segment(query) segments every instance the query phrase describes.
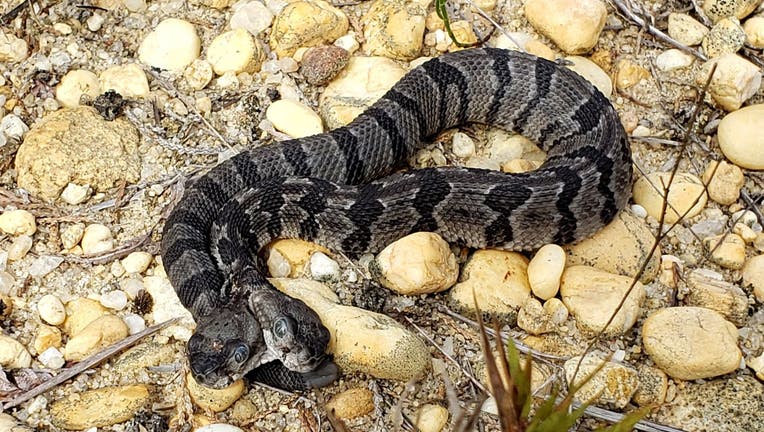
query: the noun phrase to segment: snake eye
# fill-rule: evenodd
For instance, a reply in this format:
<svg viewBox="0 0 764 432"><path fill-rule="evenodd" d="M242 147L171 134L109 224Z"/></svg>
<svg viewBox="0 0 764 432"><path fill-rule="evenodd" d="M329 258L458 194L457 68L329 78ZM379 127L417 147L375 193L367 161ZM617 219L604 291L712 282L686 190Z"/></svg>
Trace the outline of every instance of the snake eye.
<svg viewBox="0 0 764 432"><path fill-rule="evenodd" d="M249 356L249 349L246 344L240 343L234 349L232 356L233 360L237 363L244 363Z"/></svg>
<svg viewBox="0 0 764 432"><path fill-rule="evenodd" d="M279 318L273 323L272 327L272 331L274 335L278 338L284 338L288 334L295 334L295 324L293 319L289 317L284 316Z"/></svg>

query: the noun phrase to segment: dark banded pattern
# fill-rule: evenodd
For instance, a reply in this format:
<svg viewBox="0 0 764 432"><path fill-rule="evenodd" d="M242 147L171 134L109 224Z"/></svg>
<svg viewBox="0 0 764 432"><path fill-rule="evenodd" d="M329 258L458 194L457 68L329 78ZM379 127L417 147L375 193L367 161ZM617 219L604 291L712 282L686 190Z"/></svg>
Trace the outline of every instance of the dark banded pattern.
<svg viewBox="0 0 764 432"><path fill-rule="evenodd" d="M329 335L314 312L300 302L279 294L267 281L257 252L273 239L289 237L314 241L352 257L378 250L404 235L423 230L438 232L448 241L473 248L533 249L550 242L567 243L588 236L611 220L628 201L632 174L630 148L617 114L607 99L582 77L552 62L521 53L494 49L471 49L443 55L409 72L384 96L349 125L324 134L284 142L241 153L210 171L191 185L165 225L162 247L165 269L182 302L200 323L189 345L190 368L200 382L218 387L259 366L270 384L288 388L301 388L328 383L336 370L326 365L324 352ZM487 123L516 131L537 142L548 154L547 162L534 172L517 174L454 167L432 168L390 174L423 146L422 139L465 122ZM237 311L237 326L227 325L231 311Z"/></svg>

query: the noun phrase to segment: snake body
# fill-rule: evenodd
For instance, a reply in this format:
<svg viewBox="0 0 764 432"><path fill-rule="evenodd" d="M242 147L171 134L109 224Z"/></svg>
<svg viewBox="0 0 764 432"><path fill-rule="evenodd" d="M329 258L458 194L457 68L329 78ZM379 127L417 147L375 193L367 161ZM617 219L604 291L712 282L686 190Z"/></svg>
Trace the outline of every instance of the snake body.
<svg viewBox="0 0 764 432"><path fill-rule="evenodd" d="M282 388L306 388L330 383L338 372L324 353L330 335L315 313L303 303L279 293L267 280L257 252L276 238L299 238L315 242L352 257L377 251L398 238L417 231L438 232L446 241L468 247L531 250L547 243L566 244L590 235L614 218L628 200L632 175L630 146L616 112L607 99L583 77L555 63L518 52L486 48L447 53L411 70L388 92L350 124L326 133L247 150L220 164L191 184L165 224L161 253L167 273L180 298L199 324L187 347L193 376L207 386L222 387L253 369L256 378ZM536 171L519 174L455 167L428 168L390 174L423 146L422 141L446 129L472 121L518 131L548 152L547 161Z"/></svg>

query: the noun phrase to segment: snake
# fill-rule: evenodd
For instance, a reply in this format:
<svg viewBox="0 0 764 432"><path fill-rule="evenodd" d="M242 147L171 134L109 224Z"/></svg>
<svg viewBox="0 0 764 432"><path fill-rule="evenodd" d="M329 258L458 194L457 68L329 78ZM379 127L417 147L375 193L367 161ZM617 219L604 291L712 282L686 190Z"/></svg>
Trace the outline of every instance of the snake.
<svg viewBox="0 0 764 432"><path fill-rule="evenodd" d="M464 247L530 251L549 243L568 244L588 237L611 221L630 199L632 175L631 151L626 133L612 104L594 85L562 64L517 51L494 48L474 48L442 54L412 69L372 105L346 125L327 132L246 149L191 181L165 222L162 241L162 257L166 272L179 298L198 323L186 350L192 376L203 385L220 389L243 377L288 390L305 390L330 384L340 372L326 349L331 335L315 311L299 300L281 293L269 281L262 252L267 244L282 237L312 241L351 258L378 252L390 243L412 232L434 232L450 243ZM467 123L480 123L520 133L548 153L545 162L534 171L518 173L454 166L405 169L406 162L436 134Z"/></svg>

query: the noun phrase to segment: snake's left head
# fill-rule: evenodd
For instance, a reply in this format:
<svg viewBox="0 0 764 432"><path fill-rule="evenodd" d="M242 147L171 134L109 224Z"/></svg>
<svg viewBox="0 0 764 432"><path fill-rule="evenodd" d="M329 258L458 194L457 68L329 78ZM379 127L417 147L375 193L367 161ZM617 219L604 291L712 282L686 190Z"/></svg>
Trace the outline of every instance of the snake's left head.
<svg viewBox="0 0 764 432"><path fill-rule="evenodd" d="M195 380L206 387L217 388L227 387L253 369L259 366L267 350L259 322L244 305L214 308L210 313L199 318L196 331L188 341L187 349L191 372Z"/></svg>

